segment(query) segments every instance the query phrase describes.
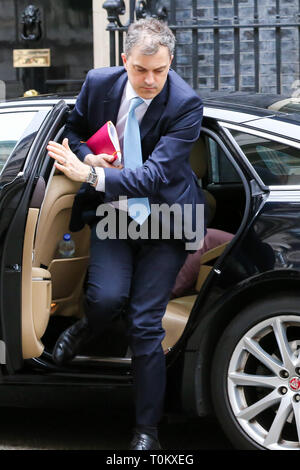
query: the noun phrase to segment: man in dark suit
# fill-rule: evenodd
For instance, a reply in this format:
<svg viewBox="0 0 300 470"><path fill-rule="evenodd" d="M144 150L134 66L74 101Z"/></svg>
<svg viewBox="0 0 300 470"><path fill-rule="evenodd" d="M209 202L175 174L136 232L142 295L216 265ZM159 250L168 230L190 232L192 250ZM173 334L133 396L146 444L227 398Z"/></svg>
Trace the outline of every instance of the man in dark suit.
<svg viewBox="0 0 300 470"><path fill-rule="evenodd" d="M62 144L50 142L48 146L49 155L56 159L55 166L70 178L84 183L75 199L70 229L79 230L87 222L91 228L90 261L85 295L86 317L62 334L55 345L53 359L60 364L72 359L91 331L101 331L126 306L128 340L131 349L136 403L136 430L130 449L139 450L160 449L157 428L163 409L166 375L164 353L160 344L165 334L161 322L177 275L187 256L185 241L191 241L199 225L204 225L203 217L200 221L197 207L204 205L203 195L188 161L192 145L199 138L202 116L202 103L198 95L171 68L175 39L167 25L153 18L137 22L130 26L122 56L124 67L96 69L89 72L66 126L65 137ZM164 213L158 213L159 237L103 237L99 232L99 218L96 213L97 205L108 204L119 214L124 214L129 233L150 232L156 220L152 215L157 204L165 204L168 208L175 204L182 211L177 219L174 214L164 221ZM93 155L85 142L109 120L115 123L125 160L120 165L114 166L108 154ZM135 144L130 145L129 119L135 119L139 124L139 143L143 159L137 167L126 166L126 154L135 153ZM150 212L141 221L128 212L130 200L147 202ZM181 236L177 237L179 225L185 222L184 207L189 207L189 231L181 226ZM140 100L132 118L130 105L134 100ZM118 196L126 196L128 205L123 208ZM169 224L169 236L165 236L164 225ZM136 206L142 214L146 206ZM195 252L199 247L199 243L190 249Z"/></svg>

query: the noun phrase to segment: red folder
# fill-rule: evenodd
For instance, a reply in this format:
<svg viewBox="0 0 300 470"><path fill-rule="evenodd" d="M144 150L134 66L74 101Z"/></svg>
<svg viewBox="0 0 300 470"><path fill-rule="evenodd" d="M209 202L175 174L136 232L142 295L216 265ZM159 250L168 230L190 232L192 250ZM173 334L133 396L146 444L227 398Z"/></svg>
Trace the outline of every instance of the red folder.
<svg viewBox="0 0 300 470"><path fill-rule="evenodd" d="M119 141L116 129L114 125L111 121L106 122L99 130L88 139L86 143L93 153L97 155L98 154L105 153L114 156L113 164L118 166L121 162L121 153L120 148Z"/></svg>

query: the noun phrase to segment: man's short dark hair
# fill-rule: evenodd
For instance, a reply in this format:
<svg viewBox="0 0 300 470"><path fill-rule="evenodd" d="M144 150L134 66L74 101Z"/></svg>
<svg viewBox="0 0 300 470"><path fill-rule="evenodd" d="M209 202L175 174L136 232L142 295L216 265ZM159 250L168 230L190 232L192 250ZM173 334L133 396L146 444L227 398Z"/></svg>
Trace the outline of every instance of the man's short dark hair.
<svg viewBox="0 0 300 470"><path fill-rule="evenodd" d="M155 18L145 18L133 23L129 26L125 41L124 50L125 53L128 57L133 47L137 45L141 46L143 54L148 55L156 54L160 46L168 47L170 58L174 53L175 43L175 39L174 35L167 24Z"/></svg>

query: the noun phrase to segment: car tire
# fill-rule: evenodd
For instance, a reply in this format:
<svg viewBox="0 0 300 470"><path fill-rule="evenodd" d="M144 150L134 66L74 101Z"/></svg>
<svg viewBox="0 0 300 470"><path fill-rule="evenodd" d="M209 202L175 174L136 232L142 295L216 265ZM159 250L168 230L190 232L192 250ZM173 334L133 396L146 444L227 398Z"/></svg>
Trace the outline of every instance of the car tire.
<svg viewBox="0 0 300 470"><path fill-rule="evenodd" d="M300 295L284 293L269 298L261 299L243 309L229 324L219 341L214 355L211 373L211 395L216 415L225 433L235 448L242 450L300 450L300 305Z"/></svg>

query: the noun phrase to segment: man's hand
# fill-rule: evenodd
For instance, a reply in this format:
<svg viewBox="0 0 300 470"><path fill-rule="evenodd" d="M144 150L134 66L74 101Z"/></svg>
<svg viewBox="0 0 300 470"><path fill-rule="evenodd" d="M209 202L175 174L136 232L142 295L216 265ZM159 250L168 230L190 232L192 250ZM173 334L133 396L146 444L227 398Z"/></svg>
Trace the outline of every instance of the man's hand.
<svg viewBox="0 0 300 470"><path fill-rule="evenodd" d="M110 168L121 169L123 168L123 165L120 165L116 166L111 163L114 161L114 157L112 155L104 154L100 154L96 155L92 154L89 154L85 156L84 163L96 167Z"/></svg>
<svg viewBox="0 0 300 470"><path fill-rule="evenodd" d="M123 165L115 166L108 162L113 160L113 156L106 154L97 155L89 154L85 157L84 163L80 161L76 155L71 150L68 144L68 140L66 137L61 144L51 141L47 144L47 149L50 157L56 160L55 167L64 173L69 178L74 181L85 182L90 172L90 166L107 168L122 169Z"/></svg>
<svg viewBox="0 0 300 470"><path fill-rule="evenodd" d="M75 154L71 150L68 144L68 140L66 137L61 144L57 143L58 142L49 141L47 148L50 157L56 160L55 167L61 171L69 178L74 181L85 182L88 176L90 171L90 167L86 164L81 162Z"/></svg>

